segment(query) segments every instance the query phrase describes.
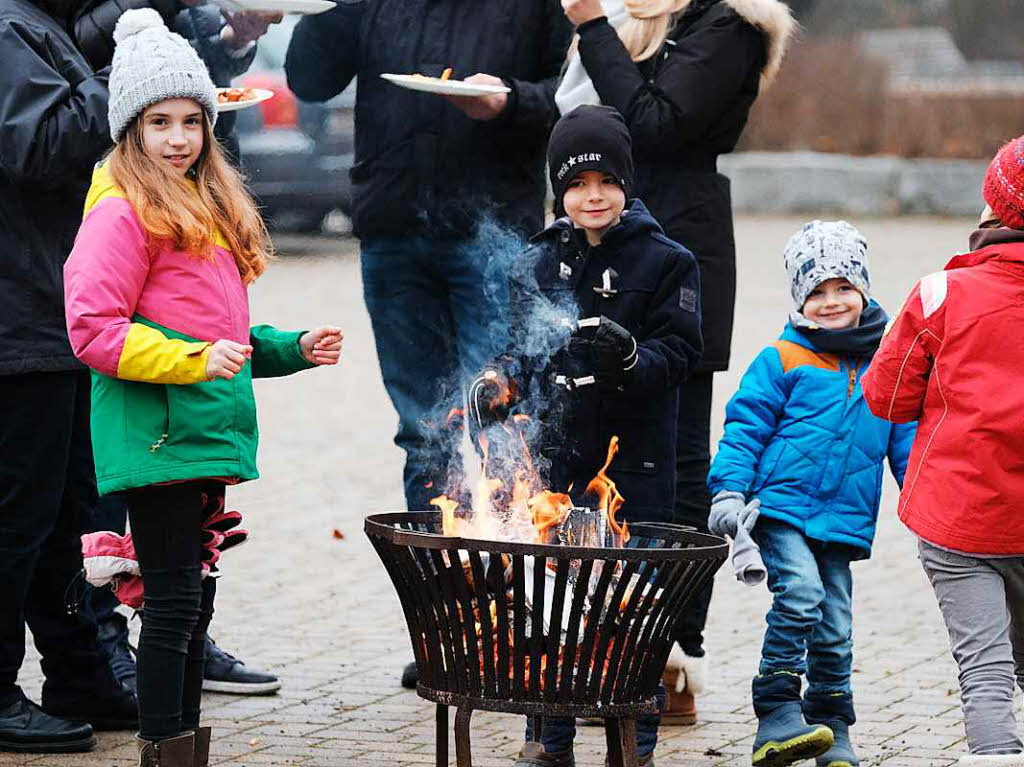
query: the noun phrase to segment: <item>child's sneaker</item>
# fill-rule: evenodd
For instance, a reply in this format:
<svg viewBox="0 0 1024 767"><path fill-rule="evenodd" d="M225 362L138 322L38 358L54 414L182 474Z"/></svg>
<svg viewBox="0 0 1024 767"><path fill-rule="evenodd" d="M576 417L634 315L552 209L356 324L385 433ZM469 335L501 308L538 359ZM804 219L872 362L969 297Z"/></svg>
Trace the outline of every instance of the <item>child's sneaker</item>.
<svg viewBox="0 0 1024 767"><path fill-rule="evenodd" d="M962 767L1024 767L1024 753L1018 753L1014 754L1005 754L977 755L973 754L964 756L958 761L958 765Z"/></svg>
<svg viewBox="0 0 1024 767"><path fill-rule="evenodd" d="M753 746L752 764L756 767L783 767L807 759L815 758L827 752L833 745L833 734L830 728L822 724L808 725L804 722L800 694L800 678L792 673L776 673L766 676L755 677L752 684L754 709L759 721L758 729Z"/></svg>

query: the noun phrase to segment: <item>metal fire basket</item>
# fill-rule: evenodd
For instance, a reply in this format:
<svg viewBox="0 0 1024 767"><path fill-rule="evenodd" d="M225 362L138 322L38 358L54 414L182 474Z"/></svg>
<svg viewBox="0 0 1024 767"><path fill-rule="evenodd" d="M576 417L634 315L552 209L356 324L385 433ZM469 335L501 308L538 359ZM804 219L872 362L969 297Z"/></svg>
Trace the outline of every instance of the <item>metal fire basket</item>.
<svg viewBox="0 0 1024 767"><path fill-rule="evenodd" d="M365 530L393 581L404 612L419 673L418 695L437 704L436 765L448 765L448 707L454 705L457 766L471 767L469 722L474 709L521 714L533 717L534 737L539 740L544 717L604 717L610 767L636 767L636 716L658 711L655 696L673 640L673 629L688 601L711 577L729 554L725 540L672 524L630 524L631 540L625 549L515 543L442 536L439 512L374 514L366 519Z"/></svg>

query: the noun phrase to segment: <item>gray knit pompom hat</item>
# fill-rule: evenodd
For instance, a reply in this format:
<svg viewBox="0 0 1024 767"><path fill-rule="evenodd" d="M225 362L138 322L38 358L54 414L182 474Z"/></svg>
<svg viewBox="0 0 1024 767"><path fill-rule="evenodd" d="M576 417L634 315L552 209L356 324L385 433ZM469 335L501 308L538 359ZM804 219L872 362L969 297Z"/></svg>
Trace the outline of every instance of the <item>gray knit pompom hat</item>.
<svg viewBox="0 0 1024 767"><path fill-rule="evenodd" d="M206 66L192 47L185 39L167 28L158 12L150 8L126 10L120 17L114 31L115 48L109 82L110 96L108 110L111 137L116 143L135 117L152 104L171 98L189 98L199 102L213 126L217 118L217 93Z"/></svg>
<svg viewBox="0 0 1024 767"><path fill-rule="evenodd" d="M870 301L870 282L866 238L854 227L844 220L827 222L815 220L807 224L789 240L784 252L784 260L790 283L795 312L800 312L810 293L819 285L828 279L844 278L860 291L866 303Z"/></svg>

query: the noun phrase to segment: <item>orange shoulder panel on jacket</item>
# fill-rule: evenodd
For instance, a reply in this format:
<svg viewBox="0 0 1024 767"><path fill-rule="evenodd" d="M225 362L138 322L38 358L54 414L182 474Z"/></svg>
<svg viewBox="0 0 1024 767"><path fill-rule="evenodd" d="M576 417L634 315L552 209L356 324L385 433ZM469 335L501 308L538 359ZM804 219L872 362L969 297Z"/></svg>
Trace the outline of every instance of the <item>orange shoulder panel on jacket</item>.
<svg viewBox="0 0 1024 767"><path fill-rule="evenodd" d="M836 371L840 370L838 355L826 353L819 353L791 341L780 340L773 343L773 347L778 351L784 373L788 373L794 368L805 365L827 370Z"/></svg>

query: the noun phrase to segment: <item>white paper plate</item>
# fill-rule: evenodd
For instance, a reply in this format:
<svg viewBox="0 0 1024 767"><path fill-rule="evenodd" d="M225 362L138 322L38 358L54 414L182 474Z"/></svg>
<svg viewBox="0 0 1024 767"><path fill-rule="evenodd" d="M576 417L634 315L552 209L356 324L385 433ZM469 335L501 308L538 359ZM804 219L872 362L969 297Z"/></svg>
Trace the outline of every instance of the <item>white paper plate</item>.
<svg viewBox="0 0 1024 767"><path fill-rule="evenodd" d="M469 96L481 96L511 92L509 87L502 85L492 85L467 83L460 80L443 80L439 78L400 74L382 73L381 77L401 87L413 90L444 95Z"/></svg>
<svg viewBox="0 0 1024 767"><path fill-rule="evenodd" d="M255 96L251 99L240 101L222 103L218 102L218 112L224 112L233 111L253 106L269 99L275 95L272 90L252 88L251 90ZM228 88L217 88L218 93L224 91L231 90Z"/></svg>
<svg viewBox="0 0 1024 767"><path fill-rule="evenodd" d="M244 11L277 12L299 14L318 14L335 7L336 3L331 0L212 0L216 5L232 13Z"/></svg>

